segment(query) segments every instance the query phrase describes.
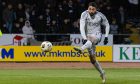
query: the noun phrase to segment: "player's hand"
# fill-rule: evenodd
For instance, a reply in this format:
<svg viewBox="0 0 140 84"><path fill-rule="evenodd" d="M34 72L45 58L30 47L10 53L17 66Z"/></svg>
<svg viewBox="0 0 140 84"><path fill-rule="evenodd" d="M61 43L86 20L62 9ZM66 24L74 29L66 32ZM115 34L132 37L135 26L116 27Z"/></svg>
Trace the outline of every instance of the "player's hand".
<svg viewBox="0 0 140 84"><path fill-rule="evenodd" d="M105 37L104 41L104 45L106 45L108 42L108 37Z"/></svg>
<svg viewBox="0 0 140 84"><path fill-rule="evenodd" d="M83 46L87 41L88 40L84 39L82 43L83 43Z"/></svg>

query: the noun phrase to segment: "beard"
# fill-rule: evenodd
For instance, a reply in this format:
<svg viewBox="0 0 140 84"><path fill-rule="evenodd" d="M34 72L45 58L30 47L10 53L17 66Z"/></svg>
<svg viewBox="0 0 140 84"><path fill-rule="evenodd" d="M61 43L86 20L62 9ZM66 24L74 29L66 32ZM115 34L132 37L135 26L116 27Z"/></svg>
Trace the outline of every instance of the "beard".
<svg viewBox="0 0 140 84"><path fill-rule="evenodd" d="M89 12L90 16L92 16L96 13L90 13Z"/></svg>
<svg viewBox="0 0 140 84"><path fill-rule="evenodd" d="M95 17L95 13L89 13L92 19L96 18Z"/></svg>

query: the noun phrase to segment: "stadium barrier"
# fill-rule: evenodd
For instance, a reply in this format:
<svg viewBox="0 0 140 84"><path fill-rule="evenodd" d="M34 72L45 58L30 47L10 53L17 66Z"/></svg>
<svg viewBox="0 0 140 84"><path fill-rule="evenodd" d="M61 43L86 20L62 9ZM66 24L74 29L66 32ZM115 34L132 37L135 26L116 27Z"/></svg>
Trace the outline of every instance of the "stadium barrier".
<svg viewBox="0 0 140 84"><path fill-rule="evenodd" d="M26 36L28 35L22 34L3 34L0 38L0 46L6 46L4 45L8 46L6 45L11 46L9 45L22 46L26 45L30 46L28 45L33 46L40 46L40 45L43 41L47 41L54 42L54 44L58 45L62 44L76 46L81 46L83 41L83 40L80 34L34 34L35 38L35 39L30 40L30 42L27 41L27 37ZM140 42L140 35L138 34L113 34L115 35L110 34L108 38L109 38L109 43L106 45L111 46L115 44L134 44L138 45ZM101 41L98 44L98 45L103 46L105 45L103 43L104 39L104 35L103 33ZM115 39L116 38L118 39Z"/></svg>
<svg viewBox="0 0 140 84"><path fill-rule="evenodd" d="M42 52L40 47L38 46L0 46L0 62L24 62L45 61L82 61L84 62L89 61L89 57L87 51L86 51L82 54L77 53L73 48L73 46L53 46L53 48L51 52ZM102 61L107 61L112 62L112 46L97 46L96 49L96 54L97 60Z"/></svg>
<svg viewBox="0 0 140 84"><path fill-rule="evenodd" d="M82 44L82 42L83 40L80 34L35 34L34 36L37 38L33 40L31 40L30 45L34 46L38 46L42 43L41 42L45 41L49 41L54 42L55 45L64 45L62 44L66 45L79 46L83 45ZM13 45L18 46L25 46L23 45L27 44L27 35L23 34L3 34L0 38L0 45L3 46L7 45L9 46ZM108 38L109 38L109 43L106 45L110 46L113 45L113 35L110 34ZM104 44L103 45L104 37L106 36L102 35L102 38L99 44L97 44L103 46Z"/></svg>

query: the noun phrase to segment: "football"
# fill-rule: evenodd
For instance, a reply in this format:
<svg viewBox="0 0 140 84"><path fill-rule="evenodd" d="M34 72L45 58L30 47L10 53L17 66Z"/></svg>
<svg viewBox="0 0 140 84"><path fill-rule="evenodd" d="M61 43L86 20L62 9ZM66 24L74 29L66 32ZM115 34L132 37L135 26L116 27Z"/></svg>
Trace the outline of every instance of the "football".
<svg viewBox="0 0 140 84"><path fill-rule="evenodd" d="M48 41L43 41L45 42L42 42L41 46L41 50L44 52L50 52L52 49L52 43Z"/></svg>

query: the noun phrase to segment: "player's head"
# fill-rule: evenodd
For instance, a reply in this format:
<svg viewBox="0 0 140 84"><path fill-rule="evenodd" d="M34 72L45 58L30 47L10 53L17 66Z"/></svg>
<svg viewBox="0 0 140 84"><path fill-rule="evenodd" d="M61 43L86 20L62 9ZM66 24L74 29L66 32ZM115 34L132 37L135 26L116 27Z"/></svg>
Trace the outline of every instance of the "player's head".
<svg viewBox="0 0 140 84"><path fill-rule="evenodd" d="M94 15L96 13L97 9L97 4L94 2L90 2L88 5L88 11L90 15Z"/></svg>

